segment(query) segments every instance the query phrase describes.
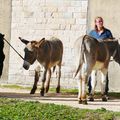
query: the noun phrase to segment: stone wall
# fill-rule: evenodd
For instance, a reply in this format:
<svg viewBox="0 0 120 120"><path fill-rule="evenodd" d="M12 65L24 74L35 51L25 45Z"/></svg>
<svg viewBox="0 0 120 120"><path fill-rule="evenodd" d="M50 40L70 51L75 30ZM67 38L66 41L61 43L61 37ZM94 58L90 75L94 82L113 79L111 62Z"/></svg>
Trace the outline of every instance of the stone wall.
<svg viewBox="0 0 120 120"><path fill-rule="evenodd" d="M5 34L5 38L9 41L10 40L11 30L11 2L12 4L11 0L0 0L0 33ZM3 73L1 78L0 79L0 83L2 82L6 82L8 79L8 74L9 60L9 50L10 46L5 42L4 47L5 58L4 63Z"/></svg>
<svg viewBox="0 0 120 120"><path fill-rule="evenodd" d="M64 45L64 50L62 66L62 70L61 85L65 87L73 87L73 88L77 86L77 82L72 78L73 76L75 61L73 60L74 56L73 51L73 45L75 40L80 36L86 33L86 22L87 10L88 0L12 0L12 10L11 31L11 40L10 42L17 51L23 56L24 56L24 52L23 51L25 46L18 39L19 35L20 36L26 39L31 40L37 39L38 40L44 37L48 39L52 36L59 37L57 38L61 39ZM34 69L36 65L37 67L37 61L35 65L32 65L28 71L24 70L22 66L23 62L23 60L12 50L14 49L10 49L9 71L9 76L8 83L11 84L15 84L29 85L33 84L34 74ZM52 84L55 85L56 83L55 75L53 75Z"/></svg>

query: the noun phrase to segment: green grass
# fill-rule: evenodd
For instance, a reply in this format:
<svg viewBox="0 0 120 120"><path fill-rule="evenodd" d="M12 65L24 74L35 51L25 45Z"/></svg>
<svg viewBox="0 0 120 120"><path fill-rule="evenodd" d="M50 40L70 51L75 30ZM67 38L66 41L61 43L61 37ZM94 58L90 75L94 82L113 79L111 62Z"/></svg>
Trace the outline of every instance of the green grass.
<svg viewBox="0 0 120 120"><path fill-rule="evenodd" d="M11 85L8 84L4 84L6 85L0 85L1 88L7 88L16 89L20 89L31 90L32 88L33 87L29 87L17 85L13 84L14 85L9 84ZM64 93L69 94L77 94L78 93L78 89L69 89L61 88L61 93L62 93L66 94ZM56 92L56 88L51 88L50 87L49 92L51 92L55 93ZM39 91L40 90L40 86L38 86L37 90Z"/></svg>
<svg viewBox="0 0 120 120"><path fill-rule="evenodd" d="M118 98L119 100L120 96L120 93L116 92L111 92L110 91L109 96L115 97L113 98Z"/></svg>
<svg viewBox="0 0 120 120"><path fill-rule="evenodd" d="M0 85L1 88L5 88L18 89L23 89L30 90L31 88L32 87L28 87L24 86L26 87L22 86L13 84L8 85L10 84L6 84L4 85Z"/></svg>
<svg viewBox="0 0 120 120"><path fill-rule="evenodd" d="M108 111L104 108L99 109L95 110L91 110L83 109L74 108L62 105L49 104L45 104L37 102L28 102L12 99L4 98L0 98L0 120L115 120L116 117L120 119L120 112L116 112Z"/></svg>
<svg viewBox="0 0 120 120"><path fill-rule="evenodd" d="M78 89L69 89L61 88L60 92L64 94L77 94L78 93ZM55 93L56 92L56 88L50 88L49 92L54 92Z"/></svg>

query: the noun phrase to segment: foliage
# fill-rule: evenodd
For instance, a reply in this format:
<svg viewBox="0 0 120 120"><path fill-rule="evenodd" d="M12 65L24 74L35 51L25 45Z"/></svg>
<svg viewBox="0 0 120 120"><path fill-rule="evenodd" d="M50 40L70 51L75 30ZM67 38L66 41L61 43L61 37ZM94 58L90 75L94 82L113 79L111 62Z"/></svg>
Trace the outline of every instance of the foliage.
<svg viewBox="0 0 120 120"><path fill-rule="evenodd" d="M83 109L74 108L62 105L48 104L38 103L40 102L23 101L12 99L4 98L0 98L0 120L114 120L116 116L120 118L120 112L116 112L108 111L104 108L99 109L95 110L91 110Z"/></svg>

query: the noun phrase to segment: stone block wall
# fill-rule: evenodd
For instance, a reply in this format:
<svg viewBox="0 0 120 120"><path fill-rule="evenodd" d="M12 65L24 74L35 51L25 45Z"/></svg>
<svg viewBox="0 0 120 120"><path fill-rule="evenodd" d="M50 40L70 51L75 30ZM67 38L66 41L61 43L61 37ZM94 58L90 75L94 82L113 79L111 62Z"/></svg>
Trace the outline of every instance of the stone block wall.
<svg viewBox="0 0 120 120"><path fill-rule="evenodd" d="M53 36L57 37L62 40L62 41L64 45L64 50L62 66L62 70L61 85L65 87L71 87L73 88L77 86L77 82L72 78L73 76L75 63L74 58L74 50L73 45L76 39L80 36L86 33L86 22L87 12L88 0L12 0L12 10L11 31L11 40L10 42L17 51L23 56L24 56L24 44L21 43L18 39L19 36L29 40L38 40L44 37L48 39ZM34 68L38 65L37 61L34 65L32 65L28 71L24 70L22 66L23 62L23 60L14 52L12 48L10 48L9 67L9 76L8 83L11 84L16 84L29 85L33 84L34 76ZM57 81L53 75L52 83L51 84L55 85Z"/></svg>
<svg viewBox="0 0 120 120"><path fill-rule="evenodd" d="M11 2L12 4L11 0L0 0L0 33L5 34L5 38L9 41L10 40L11 26ZM9 48L10 46L4 42L5 43L4 46L4 50L3 48L5 55L4 66L2 75L0 79L0 83L6 81L8 78L8 74L9 60Z"/></svg>

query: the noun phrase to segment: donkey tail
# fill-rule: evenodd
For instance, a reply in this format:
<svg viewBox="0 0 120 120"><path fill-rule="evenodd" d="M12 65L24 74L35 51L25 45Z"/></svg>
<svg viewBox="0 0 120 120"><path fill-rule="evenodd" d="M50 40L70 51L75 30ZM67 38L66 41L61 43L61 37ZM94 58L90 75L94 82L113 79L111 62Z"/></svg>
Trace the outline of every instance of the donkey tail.
<svg viewBox="0 0 120 120"><path fill-rule="evenodd" d="M79 61L77 69L75 73L74 77L74 79L80 70L84 61L84 55L85 47L84 38L87 36L85 35L82 40L81 46L79 47L81 47L79 51Z"/></svg>

